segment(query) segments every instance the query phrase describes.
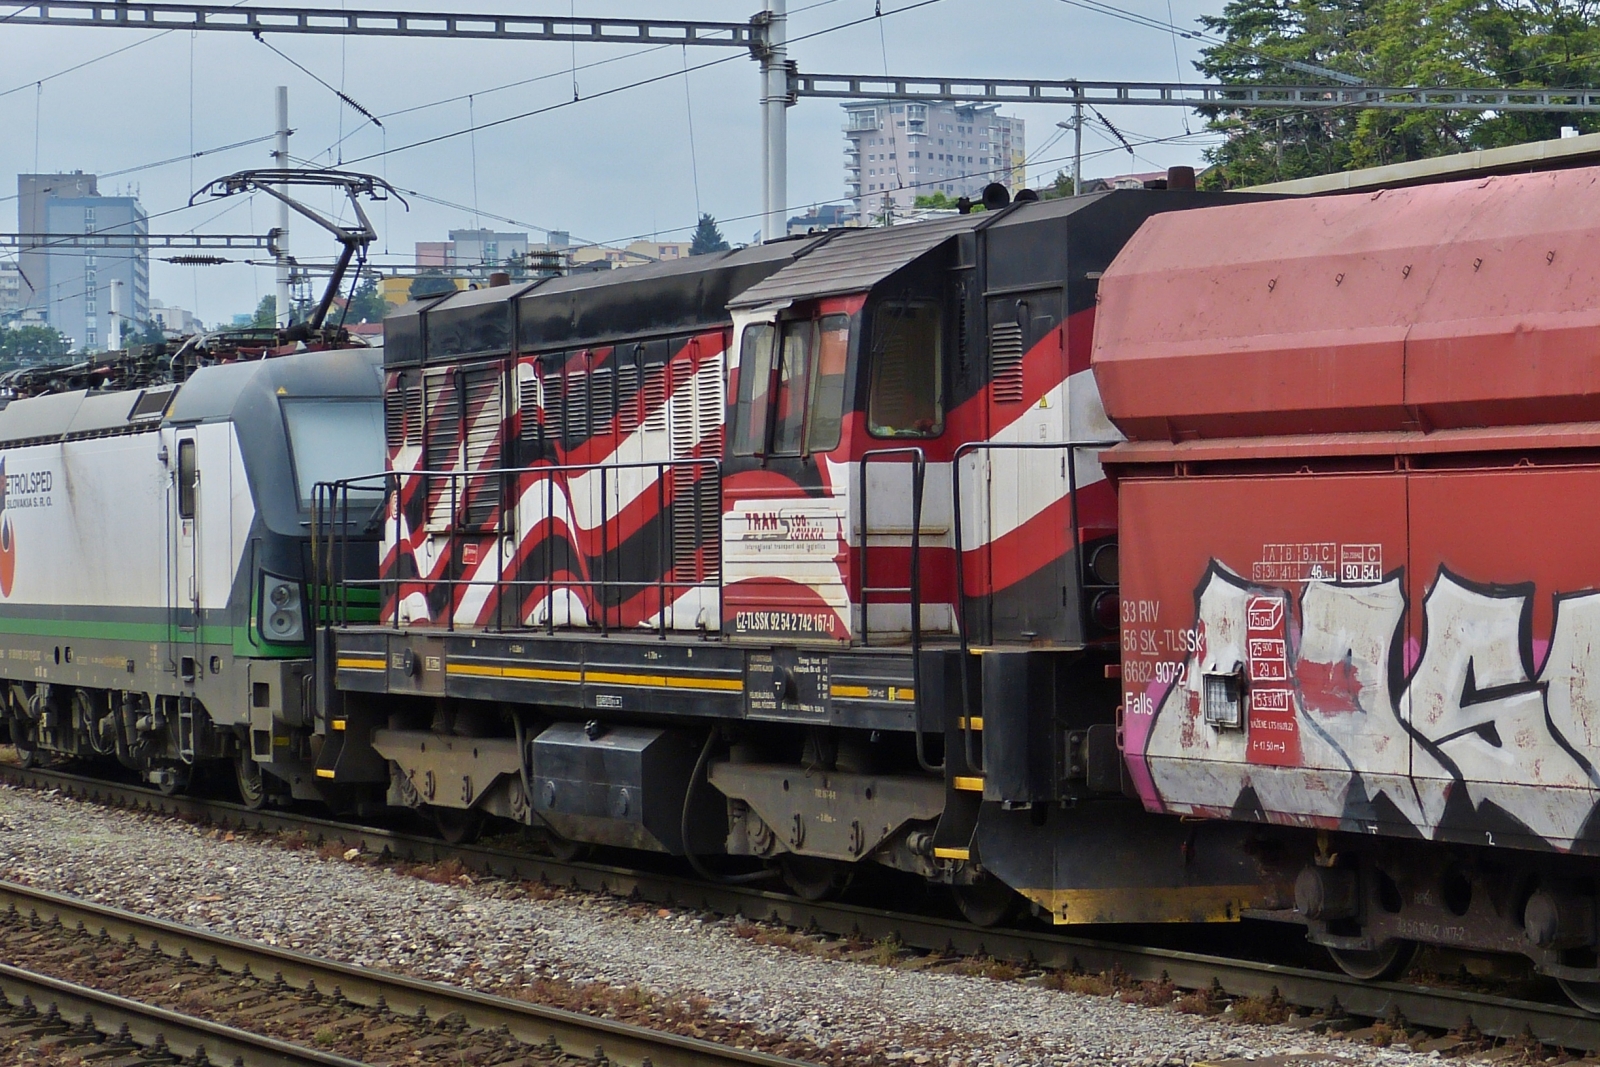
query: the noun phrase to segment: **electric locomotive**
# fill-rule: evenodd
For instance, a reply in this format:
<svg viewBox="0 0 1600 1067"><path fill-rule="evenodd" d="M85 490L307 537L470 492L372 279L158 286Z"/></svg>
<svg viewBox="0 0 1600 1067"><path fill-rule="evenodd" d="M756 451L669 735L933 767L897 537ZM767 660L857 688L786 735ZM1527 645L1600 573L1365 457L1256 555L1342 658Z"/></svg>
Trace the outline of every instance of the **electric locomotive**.
<svg viewBox="0 0 1600 1067"><path fill-rule="evenodd" d="M377 580L319 574L329 594L316 772L326 784L432 813L449 835L470 834L485 813L522 821L563 851L596 844L770 862L805 896L834 893L863 862L950 884L971 919L995 922L1022 896L1056 923L1221 919L1286 902L1288 881L1263 828L1150 814L1127 795L1118 741L1118 558L1116 505L1097 453L1119 435L1105 418L1088 360L1098 278L1147 217L1219 204L1230 197L1195 192L1190 188L1124 190L1054 201L1031 200L909 226L834 231L676 262L464 292L406 306L386 318L385 476L326 485L321 514L352 516L351 493L383 496L371 523L333 523L321 559L348 559L359 541L381 556ZM375 624L339 614L358 591L379 602Z"/></svg>
<svg viewBox="0 0 1600 1067"><path fill-rule="evenodd" d="M271 794L319 800L310 723L313 619L307 590L313 486L318 482L382 465L381 349L347 348L203 365L180 383L165 375L140 388L81 388L9 401L0 411L0 681L9 736L26 760L53 755L113 759L169 792L181 789L208 763L235 777L245 802L259 806Z"/></svg>

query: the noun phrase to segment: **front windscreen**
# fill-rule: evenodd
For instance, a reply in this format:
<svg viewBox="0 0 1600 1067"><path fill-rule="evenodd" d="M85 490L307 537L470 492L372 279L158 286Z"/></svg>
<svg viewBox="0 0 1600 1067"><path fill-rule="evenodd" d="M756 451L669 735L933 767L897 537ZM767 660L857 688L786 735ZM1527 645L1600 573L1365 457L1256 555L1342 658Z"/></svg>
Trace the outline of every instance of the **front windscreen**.
<svg viewBox="0 0 1600 1067"><path fill-rule="evenodd" d="M382 404L376 400L328 398L284 400L282 405L288 430L294 468L301 501L310 502L316 483L356 478L381 473L384 468L384 425ZM382 496L383 479L374 478L351 488L351 496Z"/></svg>

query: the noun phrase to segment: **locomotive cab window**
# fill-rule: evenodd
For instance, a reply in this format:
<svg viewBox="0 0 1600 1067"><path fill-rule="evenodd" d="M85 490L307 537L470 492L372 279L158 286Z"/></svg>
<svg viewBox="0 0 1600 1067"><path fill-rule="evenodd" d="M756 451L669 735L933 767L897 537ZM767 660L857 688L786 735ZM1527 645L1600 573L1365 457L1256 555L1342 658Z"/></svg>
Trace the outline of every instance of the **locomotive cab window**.
<svg viewBox="0 0 1600 1067"><path fill-rule="evenodd" d="M829 315L816 320L808 319L746 326L742 339L734 447L736 455L797 455L830 450L838 446L842 422L849 335L849 316Z"/></svg>
<svg viewBox="0 0 1600 1067"><path fill-rule="evenodd" d="M759 323L747 326L742 334L741 356L736 413L735 454L746 455L760 454L766 451L766 430L775 328L771 324Z"/></svg>
<svg viewBox="0 0 1600 1067"><path fill-rule="evenodd" d="M195 517L196 505L196 486L198 478L195 441L191 437L178 441L178 509L180 518L191 519Z"/></svg>
<svg viewBox="0 0 1600 1067"><path fill-rule="evenodd" d="M938 306L931 303L881 304L874 315L871 375L868 404L868 430L876 437L935 437L943 431L942 360L942 324Z"/></svg>
<svg viewBox="0 0 1600 1067"><path fill-rule="evenodd" d="M281 402L290 444L291 460L301 501L310 504L317 483L360 478L369 479L348 487L349 499L370 503L383 493L383 479L370 477L383 471L384 459L381 446L384 415L381 403L364 400L317 398L288 400Z"/></svg>
<svg viewBox="0 0 1600 1067"><path fill-rule="evenodd" d="M808 321L784 323L773 409L773 425L770 453L779 455L798 454L802 451L805 409L809 391L813 351L812 323Z"/></svg>
<svg viewBox="0 0 1600 1067"><path fill-rule="evenodd" d="M849 341L849 318L844 315L829 315L821 318L817 324L816 358L806 446L807 452L826 452L837 447L840 440L845 390L845 375Z"/></svg>

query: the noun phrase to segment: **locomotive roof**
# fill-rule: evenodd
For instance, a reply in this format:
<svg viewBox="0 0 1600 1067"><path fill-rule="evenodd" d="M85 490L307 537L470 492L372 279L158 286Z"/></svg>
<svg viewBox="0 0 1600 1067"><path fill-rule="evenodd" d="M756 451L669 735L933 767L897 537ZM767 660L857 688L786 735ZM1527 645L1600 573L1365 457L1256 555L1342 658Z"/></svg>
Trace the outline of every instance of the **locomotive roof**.
<svg viewBox="0 0 1600 1067"><path fill-rule="evenodd" d="M1003 255L989 257L990 286L1065 280L1066 229L1072 216L1083 215L1092 218L1103 233L1082 232L1087 251L1102 243L1121 244L1113 235L1125 227L1121 213L1138 222L1153 207L1175 207L1212 194L1115 190L1068 198L1020 202L1001 212L981 212L889 227L836 230L798 253L793 262L738 295L730 306L747 308L866 291L953 239L980 229L1006 237ZM1098 258L1091 252L1084 262Z"/></svg>
<svg viewBox="0 0 1600 1067"><path fill-rule="evenodd" d="M180 386L169 384L140 389L105 392L73 391L11 401L0 412L0 448L135 432L169 422L192 422L232 416L241 402L286 395L327 396L377 396L381 387L374 372L381 352L370 348L313 352L202 368Z"/></svg>
<svg viewBox="0 0 1600 1067"><path fill-rule="evenodd" d="M800 254L794 261L740 294L730 304L734 307L752 307L804 298L863 291L959 233L967 232L995 217L980 213L883 228L834 230Z"/></svg>
<svg viewBox="0 0 1600 1067"><path fill-rule="evenodd" d="M526 352L577 344L609 344L635 335L697 328L728 321L727 307L737 294L778 269L819 239L785 241L620 269L540 279L522 285L463 291L405 305L385 317L386 360L390 365L453 360L476 355L505 354L511 347L512 330L516 330L518 347Z"/></svg>

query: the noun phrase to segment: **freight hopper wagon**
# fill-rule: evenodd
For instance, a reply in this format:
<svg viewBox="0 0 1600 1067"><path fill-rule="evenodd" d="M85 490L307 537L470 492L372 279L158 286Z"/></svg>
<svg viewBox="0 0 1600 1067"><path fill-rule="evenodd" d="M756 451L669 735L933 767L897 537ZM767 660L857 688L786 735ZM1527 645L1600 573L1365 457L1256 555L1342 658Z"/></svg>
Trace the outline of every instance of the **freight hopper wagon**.
<svg viewBox="0 0 1600 1067"><path fill-rule="evenodd" d="M237 780L246 803L259 806L271 793L323 800L315 776L310 714L313 621L307 589L311 491L318 480L382 468L381 355L374 350L346 349L203 367L183 381L138 389L71 391L12 401L0 411L0 689L8 735L26 759L53 754L116 760L168 791L181 788L208 762Z"/></svg>
<svg viewBox="0 0 1600 1067"><path fill-rule="evenodd" d="M878 230L839 231L687 260L462 293L399 310L386 321L388 467L380 582L333 584L378 590L381 625L336 625L325 648L333 684L318 775L433 812L448 833L469 832L484 812L538 827L559 849L589 844L773 860L800 893L825 895L869 861L951 884L971 918L995 921L1021 892L1059 922L1226 918L1278 899L1280 881L1247 846L1255 830L1148 816L1125 796L1115 728L1118 571L1114 500L1095 457L1111 434L1087 366L1097 279L1121 245L1150 214L1217 203L1191 191L1123 191ZM326 507L339 514L345 493L375 482L328 485Z"/></svg>
<svg viewBox="0 0 1600 1067"><path fill-rule="evenodd" d="M1582 169L1307 200L1263 203L1155 218L1127 245L1103 281L1094 366L1108 414L1130 439L1105 458L1118 479L1121 513L1124 742L1129 770L1147 810L1295 828L1297 918L1355 975L1397 974L1418 942L1524 954L1587 1007L1600 1009L1596 914L1600 845L1600 375L1599 170Z"/></svg>

